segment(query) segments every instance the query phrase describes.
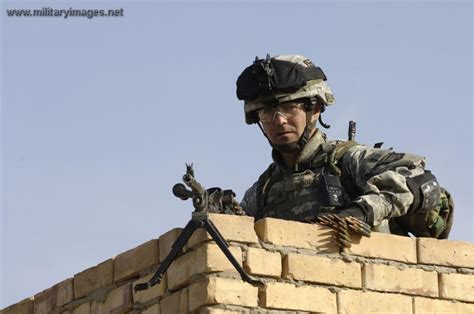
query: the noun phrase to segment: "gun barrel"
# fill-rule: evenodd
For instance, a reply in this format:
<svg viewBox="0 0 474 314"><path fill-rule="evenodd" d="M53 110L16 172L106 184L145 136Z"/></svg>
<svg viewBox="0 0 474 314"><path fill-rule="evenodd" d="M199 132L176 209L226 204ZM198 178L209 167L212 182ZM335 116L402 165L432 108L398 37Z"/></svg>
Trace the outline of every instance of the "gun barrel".
<svg viewBox="0 0 474 314"><path fill-rule="evenodd" d="M188 191L184 185L175 185L172 192L179 195L176 195L184 200L188 198L192 198L194 207L196 212L207 211L208 201L208 194L206 189L200 183L195 180L194 173L192 164L186 164L187 169L185 174L182 179L185 185L192 189ZM187 198L181 198L185 196Z"/></svg>
<svg viewBox="0 0 474 314"><path fill-rule="evenodd" d="M183 176L183 182L189 187L190 187L194 196L202 196L206 191L206 190L201 184L197 182L193 176L189 174L187 174Z"/></svg>

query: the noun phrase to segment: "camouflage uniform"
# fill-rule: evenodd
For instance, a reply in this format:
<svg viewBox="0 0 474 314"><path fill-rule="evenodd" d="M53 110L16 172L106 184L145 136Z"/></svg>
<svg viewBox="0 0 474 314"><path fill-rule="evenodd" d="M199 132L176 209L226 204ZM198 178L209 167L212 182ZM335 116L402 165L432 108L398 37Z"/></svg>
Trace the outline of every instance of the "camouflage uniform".
<svg viewBox="0 0 474 314"><path fill-rule="evenodd" d="M419 176L424 173L425 159L415 155L397 153L392 150L377 148L370 148L364 145L357 145L350 148L344 155L339 165L342 177L352 184L351 189L343 185L342 207L347 206L354 202L370 206L373 210L373 224L375 230L388 232L388 218L406 215L413 202L414 196L407 185L406 178ZM279 176L283 175L282 179L272 185L267 192L265 206L259 213L257 206L257 181L246 193L240 205L247 214L258 218L269 217L303 221L318 213L332 211L336 208L324 204L324 192L321 188L321 179L324 174L330 172L327 166L294 170L288 168L277 151L273 149L272 156L276 167L271 176ZM297 164L301 164L325 155L335 147L337 141L326 141L322 133L318 130L298 155ZM296 204L291 207L290 203Z"/></svg>

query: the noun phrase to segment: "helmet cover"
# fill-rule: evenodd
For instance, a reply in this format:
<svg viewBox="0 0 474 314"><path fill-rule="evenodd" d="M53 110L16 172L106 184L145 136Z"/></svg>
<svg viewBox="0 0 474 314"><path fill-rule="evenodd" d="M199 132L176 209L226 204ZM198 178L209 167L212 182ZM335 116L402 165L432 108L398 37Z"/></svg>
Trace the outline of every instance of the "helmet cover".
<svg viewBox="0 0 474 314"><path fill-rule="evenodd" d="M298 99L307 98L318 98L325 105L331 105L335 103L334 97L329 87L325 82L327 79L321 68L314 65L309 59L299 55L287 55L271 57L267 55L266 59L260 59L257 57L253 64L248 67L242 72L237 81L237 96L239 100L244 100L244 106L246 121L247 124L258 123L257 111L267 106L276 106L282 103Z"/></svg>

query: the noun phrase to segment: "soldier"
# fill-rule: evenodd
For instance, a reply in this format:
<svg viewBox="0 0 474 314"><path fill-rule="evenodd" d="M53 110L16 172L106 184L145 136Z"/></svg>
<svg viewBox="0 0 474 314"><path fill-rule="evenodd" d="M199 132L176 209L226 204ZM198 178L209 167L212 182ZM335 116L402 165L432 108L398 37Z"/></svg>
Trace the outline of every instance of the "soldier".
<svg viewBox="0 0 474 314"><path fill-rule="evenodd" d="M237 98L244 101L246 124L257 124L271 145L273 162L245 194L241 204L246 213L258 219L269 217L301 221L311 221L331 213L341 217L352 216L370 225L372 230L406 235L410 232L416 236L447 238L451 227L453 203L449 193L440 187L434 175L425 168L425 158L410 154L398 153L390 149L372 148L349 141L327 141L324 133L316 127L317 120L322 127L329 128L320 118L326 107L335 103L334 96L326 83L327 79L321 68L316 66L308 59L299 55L272 56L265 59L256 58L254 62L242 72L237 81Z"/></svg>

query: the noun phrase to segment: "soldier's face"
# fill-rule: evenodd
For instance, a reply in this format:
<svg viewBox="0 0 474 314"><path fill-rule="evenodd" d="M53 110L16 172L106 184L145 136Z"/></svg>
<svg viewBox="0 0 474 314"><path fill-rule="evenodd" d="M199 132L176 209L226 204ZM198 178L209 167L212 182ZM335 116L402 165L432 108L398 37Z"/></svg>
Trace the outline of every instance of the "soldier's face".
<svg viewBox="0 0 474 314"><path fill-rule="evenodd" d="M306 125L306 113L301 106L294 115L289 116L285 116L277 112L271 122L262 122L262 126L267 136L272 143L277 145L281 145L291 143L297 141L303 133ZM319 110L315 110L317 111L312 115L312 122L318 119L320 114Z"/></svg>

